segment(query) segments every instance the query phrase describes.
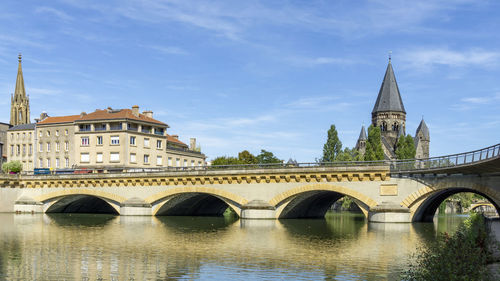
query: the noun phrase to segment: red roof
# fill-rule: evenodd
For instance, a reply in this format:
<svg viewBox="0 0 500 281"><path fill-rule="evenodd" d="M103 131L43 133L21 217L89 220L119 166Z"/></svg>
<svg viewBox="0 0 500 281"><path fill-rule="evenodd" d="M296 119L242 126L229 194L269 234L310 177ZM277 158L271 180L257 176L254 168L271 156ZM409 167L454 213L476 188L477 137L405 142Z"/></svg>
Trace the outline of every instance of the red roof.
<svg viewBox="0 0 500 281"><path fill-rule="evenodd" d="M167 134L167 143L169 142L176 143L182 146L186 146L187 148L187 145L181 141L176 138L172 136Z"/></svg>
<svg viewBox="0 0 500 281"><path fill-rule="evenodd" d="M139 114L136 116L133 114L131 109L124 109L110 110L108 109L100 110L99 109L91 113L84 115L76 121L104 120L109 119L129 119L148 122L162 125L169 126L162 122L152 118L148 117L143 114Z"/></svg>
<svg viewBox="0 0 500 281"><path fill-rule="evenodd" d="M41 121L36 124L45 124L62 123L73 122L81 117L79 116L81 115L71 115L69 116L62 116L52 117L48 117Z"/></svg>

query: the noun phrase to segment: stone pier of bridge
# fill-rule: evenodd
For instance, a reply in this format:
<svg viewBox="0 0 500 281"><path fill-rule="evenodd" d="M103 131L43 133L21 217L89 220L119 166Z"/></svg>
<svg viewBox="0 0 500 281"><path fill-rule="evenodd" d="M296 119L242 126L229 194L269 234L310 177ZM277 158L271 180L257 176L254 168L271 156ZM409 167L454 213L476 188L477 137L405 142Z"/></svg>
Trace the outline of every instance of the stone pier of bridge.
<svg viewBox="0 0 500 281"><path fill-rule="evenodd" d="M344 196L350 196L359 207L370 222L407 222L427 220L444 195L462 190L470 190L486 196L496 206L500 203L499 182L498 177L481 177L474 176L446 177L392 177L388 166L347 166L340 167L317 166L313 167L292 167L251 169L171 171L142 173L46 175L5 175L0 178L0 212L37 213L72 212L111 213L124 216L178 215L211 216L222 215L229 206L243 219L267 219L312 218L322 217L334 202Z"/></svg>

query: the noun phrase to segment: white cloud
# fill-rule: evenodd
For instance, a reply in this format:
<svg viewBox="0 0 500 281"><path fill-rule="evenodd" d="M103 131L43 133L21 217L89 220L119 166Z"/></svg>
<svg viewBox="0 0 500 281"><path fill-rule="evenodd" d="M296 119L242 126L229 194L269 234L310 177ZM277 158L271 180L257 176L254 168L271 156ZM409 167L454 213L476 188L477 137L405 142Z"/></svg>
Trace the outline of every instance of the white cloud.
<svg viewBox="0 0 500 281"><path fill-rule="evenodd" d="M447 48L432 48L428 49L420 49L403 52L400 55L403 65L419 69L427 69L437 65L442 65L452 67L459 67L472 66L487 67L496 66L500 61L500 51L491 51L479 49L471 49L464 51L451 50Z"/></svg>
<svg viewBox="0 0 500 281"><path fill-rule="evenodd" d="M171 55L187 55L188 53L187 51L181 48L173 46L168 46L150 45L140 45L141 47L145 47L159 52L159 53Z"/></svg>
<svg viewBox="0 0 500 281"><path fill-rule="evenodd" d="M64 21L69 21L73 20L73 17L62 11L51 7L42 6L35 9L35 13L42 14L47 14L50 16L54 16Z"/></svg>
<svg viewBox="0 0 500 281"><path fill-rule="evenodd" d="M302 67L311 67L325 65L337 65L354 64L355 62L354 60L342 58L328 57L318 57L312 58L304 57L300 57L294 56L296 57L291 57L284 59L287 61L292 65Z"/></svg>

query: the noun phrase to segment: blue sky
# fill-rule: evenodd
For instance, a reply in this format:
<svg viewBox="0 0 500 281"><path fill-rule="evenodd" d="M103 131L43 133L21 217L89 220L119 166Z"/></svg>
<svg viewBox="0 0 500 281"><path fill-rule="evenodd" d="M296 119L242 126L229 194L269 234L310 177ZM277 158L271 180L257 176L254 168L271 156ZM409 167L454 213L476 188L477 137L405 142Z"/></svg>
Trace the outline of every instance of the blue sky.
<svg viewBox="0 0 500 281"><path fill-rule="evenodd" d="M387 53L392 50L392 62L407 114L407 132L413 135L423 115L431 133L431 155L435 156L477 149L498 143L500 138L500 2L475 0L421 1L188 1L119 0L113 1L20 1L0 2L0 105L0 121L9 122L10 94L14 92L18 52L22 52L25 83L30 99L32 119L43 111L52 116L78 114L108 107L129 108L136 103L143 110L153 110L155 118L170 124L169 134L179 134L181 140L187 142L195 136L209 159L223 155L235 155L244 148L256 154L262 149L270 150L283 159L292 158L304 163L320 157L329 126L335 123L344 146L354 146L362 124L369 125L373 108L387 64Z"/></svg>

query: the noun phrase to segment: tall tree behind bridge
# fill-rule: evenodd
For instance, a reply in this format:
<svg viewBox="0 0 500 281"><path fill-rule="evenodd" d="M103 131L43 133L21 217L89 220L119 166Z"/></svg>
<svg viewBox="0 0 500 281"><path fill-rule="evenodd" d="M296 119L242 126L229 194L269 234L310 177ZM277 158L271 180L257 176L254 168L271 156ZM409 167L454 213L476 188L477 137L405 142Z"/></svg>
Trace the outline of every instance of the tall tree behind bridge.
<svg viewBox="0 0 500 281"><path fill-rule="evenodd" d="M416 150L413 137L411 135L407 135L405 136L401 136L398 141L397 143L397 147L395 152L397 157L397 159L415 159L416 151Z"/></svg>
<svg viewBox="0 0 500 281"><path fill-rule="evenodd" d="M370 161L383 160L384 158L384 154L381 141L381 132L379 127L374 127L372 124L368 129L368 136L366 144L366 149L364 157L365 162L366 161Z"/></svg>
<svg viewBox="0 0 500 281"><path fill-rule="evenodd" d="M323 162L331 162L335 161L342 149L342 144L338 137L338 134L335 125L332 124L327 134L327 140L323 148L323 156L321 160Z"/></svg>

